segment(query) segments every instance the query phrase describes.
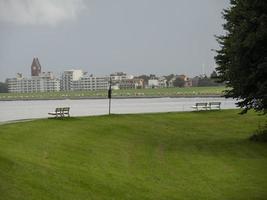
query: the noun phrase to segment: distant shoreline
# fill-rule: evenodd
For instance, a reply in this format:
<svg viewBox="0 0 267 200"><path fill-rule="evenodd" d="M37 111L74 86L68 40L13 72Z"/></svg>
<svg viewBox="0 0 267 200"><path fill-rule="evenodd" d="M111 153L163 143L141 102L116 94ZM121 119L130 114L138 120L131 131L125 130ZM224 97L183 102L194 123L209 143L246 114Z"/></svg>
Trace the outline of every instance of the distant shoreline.
<svg viewBox="0 0 267 200"><path fill-rule="evenodd" d="M222 97L226 88L224 87L189 87L185 88L168 88L146 89L140 89L118 90L112 90L112 98L117 99L130 99L153 98L197 98L204 97L202 98L209 97ZM27 93L0 93L0 101L14 101L35 100L57 100L74 99L72 100L79 99L107 99L107 91L61 91L59 92L49 92Z"/></svg>
<svg viewBox="0 0 267 200"><path fill-rule="evenodd" d="M206 95L202 94L200 95L168 95L146 96L113 96L112 99L136 99L163 98L218 98L223 97L223 95L213 94L208 94ZM107 99L107 97L99 96L83 97L79 97L75 96L77 97L53 98L14 98L0 99L0 103L2 101L33 101L52 100L81 100L86 99L86 100L90 99L94 100L99 99Z"/></svg>

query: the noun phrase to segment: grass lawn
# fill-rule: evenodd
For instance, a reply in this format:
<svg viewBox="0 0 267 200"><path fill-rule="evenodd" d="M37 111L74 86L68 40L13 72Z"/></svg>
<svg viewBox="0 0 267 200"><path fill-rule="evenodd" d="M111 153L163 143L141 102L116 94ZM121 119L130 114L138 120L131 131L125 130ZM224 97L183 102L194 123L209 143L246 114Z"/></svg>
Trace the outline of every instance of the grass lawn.
<svg viewBox="0 0 267 200"><path fill-rule="evenodd" d="M43 199L51 200L58 199L66 200L103 199L134 199L139 200L154 199L188 199L197 200L202 199L221 200L267 199L267 144L251 142L247 139L257 128L259 122L263 123L266 117L251 113L242 116L237 114L237 110L179 113L129 115L119 115L91 117L72 118L60 120L52 119L2 125L0 127L0 198L5 200L16 199L20 200Z"/></svg>
<svg viewBox="0 0 267 200"><path fill-rule="evenodd" d="M139 89L117 90L113 90L112 96L117 97L142 96L140 97L153 96L187 96L210 95L222 95L224 90L226 89L223 85L218 87L199 87L177 88L169 88L147 89ZM0 93L0 100L12 100L41 99L63 99L70 98L68 99L85 98L90 98L94 97L99 98L107 98L107 93L106 89L101 91L80 91L58 92L50 92L28 93Z"/></svg>

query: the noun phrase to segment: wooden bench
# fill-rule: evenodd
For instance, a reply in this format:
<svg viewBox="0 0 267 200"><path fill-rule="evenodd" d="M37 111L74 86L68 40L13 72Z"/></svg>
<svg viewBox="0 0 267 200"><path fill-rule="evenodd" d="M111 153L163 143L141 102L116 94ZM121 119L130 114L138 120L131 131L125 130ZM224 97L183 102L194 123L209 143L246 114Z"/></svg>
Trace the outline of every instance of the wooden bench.
<svg viewBox="0 0 267 200"><path fill-rule="evenodd" d="M66 114L69 118L70 117L69 110L70 112L70 107L65 107L63 109L62 107L63 118Z"/></svg>
<svg viewBox="0 0 267 200"><path fill-rule="evenodd" d="M208 105L208 103L196 103L194 107L193 105L192 108L198 110L196 111L200 110L204 110L202 109L207 110L209 108Z"/></svg>
<svg viewBox="0 0 267 200"><path fill-rule="evenodd" d="M221 102L209 102L208 106L210 110L215 109L219 109L220 111L221 107Z"/></svg>
<svg viewBox="0 0 267 200"><path fill-rule="evenodd" d="M70 112L70 107L64 107L62 108L56 108L54 112L50 112L47 114L55 116L56 118L59 117L65 117L66 114L69 118L70 117L69 110Z"/></svg>

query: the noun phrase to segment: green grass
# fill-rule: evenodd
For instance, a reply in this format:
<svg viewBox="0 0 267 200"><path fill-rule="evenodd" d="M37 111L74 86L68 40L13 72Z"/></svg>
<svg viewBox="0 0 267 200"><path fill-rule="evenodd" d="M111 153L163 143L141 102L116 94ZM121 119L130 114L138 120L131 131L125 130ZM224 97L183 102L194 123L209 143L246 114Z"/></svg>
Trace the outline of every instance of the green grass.
<svg viewBox="0 0 267 200"><path fill-rule="evenodd" d="M267 144L251 142L248 138L257 128L259 122L264 123L266 117L251 113L240 116L237 110L228 110L226 111L153 114L131 115L118 115L94 117L73 118L60 120L52 119L2 125L0 127L0 198L5 200L14 199L22 200L41 199L83 200L88 199L134 199L138 200L173 199L212 199L231 199L235 200L252 199L267 199Z"/></svg>
<svg viewBox="0 0 267 200"><path fill-rule="evenodd" d="M147 89L140 89L118 90L113 90L113 97L133 97L138 96L136 97L157 96L188 96L211 95L222 95L226 88L221 86L222 87L199 87L177 88L169 88ZM42 92L36 93L0 93L0 100L12 100L17 99L15 100L36 99L63 99L70 98L68 99L85 98L107 98L107 91L83 91L61 92L46 92L40 93Z"/></svg>

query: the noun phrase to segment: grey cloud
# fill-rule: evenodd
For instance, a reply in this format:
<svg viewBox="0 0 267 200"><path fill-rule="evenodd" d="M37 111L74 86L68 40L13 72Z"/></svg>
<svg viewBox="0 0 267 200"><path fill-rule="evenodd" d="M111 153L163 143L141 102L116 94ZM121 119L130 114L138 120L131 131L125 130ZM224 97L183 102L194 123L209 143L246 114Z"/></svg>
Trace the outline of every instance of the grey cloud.
<svg viewBox="0 0 267 200"><path fill-rule="evenodd" d="M80 12L86 8L84 0L0 0L0 21L9 23L13 23L21 25L55 25L63 21L75 19Z"/></svg>

